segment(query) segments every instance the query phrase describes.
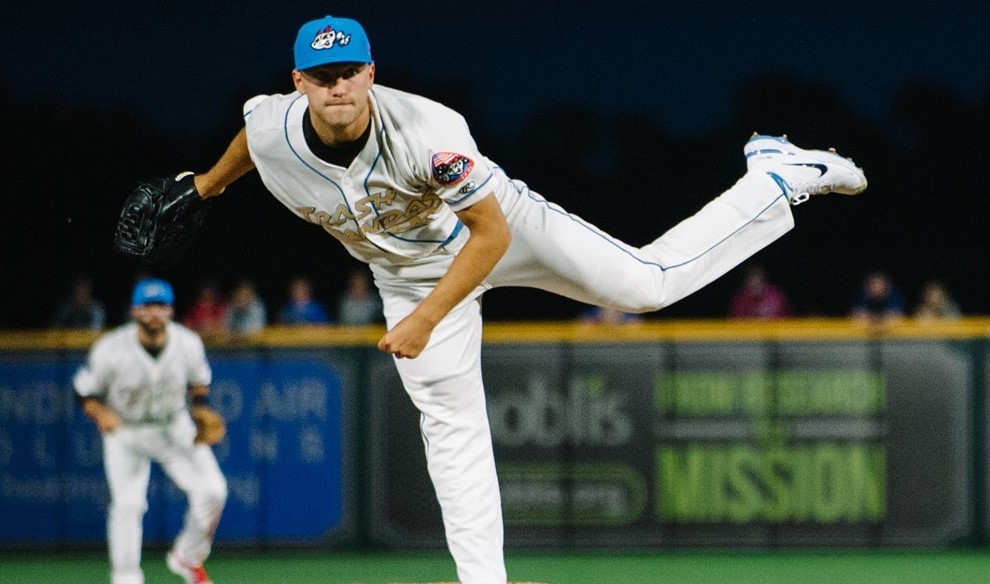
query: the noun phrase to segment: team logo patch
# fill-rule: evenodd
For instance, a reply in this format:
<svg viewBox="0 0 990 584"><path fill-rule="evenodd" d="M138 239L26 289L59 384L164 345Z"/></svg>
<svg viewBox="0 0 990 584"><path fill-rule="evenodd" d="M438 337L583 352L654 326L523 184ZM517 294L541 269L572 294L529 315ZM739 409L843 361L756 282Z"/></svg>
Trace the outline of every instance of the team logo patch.
<svg viewBox="0 0 990 584"><path fill-rule="evenodd" d="M466 157L460 154L448 152L440 152L434 154L432 158L432 172L434 177L440 184L447 185L453 185L464 179L470 172L473 168L474 162Z"/></svg>
<svg viewBox="0 0 990 584"><path fill-rule="evenodd" d="M351 35L339 31L335 31L329 24L327 27L319 31L310 45L314 50L318 50L329 49L333 47L335 43L340 46L345 46L349 44L351 40Z"/></svg>

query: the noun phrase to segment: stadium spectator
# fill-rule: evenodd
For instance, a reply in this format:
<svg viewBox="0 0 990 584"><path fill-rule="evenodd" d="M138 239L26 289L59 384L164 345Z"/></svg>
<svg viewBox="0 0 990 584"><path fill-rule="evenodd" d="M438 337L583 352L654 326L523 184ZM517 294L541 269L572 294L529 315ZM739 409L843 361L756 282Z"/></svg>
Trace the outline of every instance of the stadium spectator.
<svg viewBox="0 0 990 584"><path fill-rule="evenodd" d="M379 295L372 285L371 279L365 269L361 268L352 271L349 276L346 290L338 302L338 323L346 325L362 325L380 322L384 320L382 303Z"/></svg>
<svg viewBox="0 0 990 584"><path fill-rule="evenodd" d="M860 291L852 309L852 315L855 320L869 325L887 325L899 322L905 315L905 300L903 295L894 284L886 272L877 270L868 273L864 280Z"/></svg>
<svg viewBox="0 0 990 584"><path fill-rule="evenodd" d="M916 318L923 320L936 320L955 319L961 317L961 310L943 282L937 280L933 280L926 283L923 288L921 300L915 311Z"/></svg>
<svg viewBox="0 0 990 584"><path fill-rule="evenodd" d="M762 265L752 264L746 267L741 285L732 296L729 309L729 318L740 319L772 319L790 317L793 313L789 299L781 288L768 280L766 270Z"/></svg>
<svg viewBox="0 0 990 584"><path fill-rule="evenodd" d="M236 337L249 335L260 331L265 325L267 321L267 310L264 303L258 296L254 283L250 280L244 279L237 284L231 293L225 319L225 330Z"/></svg>
<svg viewBox="0 0 990 584"><path fill-rule="evenodd" d="M51 322L52 327L61 328L100 330L106 326L106 312L103 304L94 297L92 282L88 277L80 276L74 280L69 295L57 307Z"/></svg>
<svg viewBox="0 0 990 584"><path fill-rule="evenodd" d="M297 276L290 281L288 289L288 299L280 311L279 323L292 325L307 324L329 324L331 320L325 306L314 298L312 284L307 277Z"/></svg>
<svg viewBox="0 0 990 584"><path fill-rule="evenodd" d="M208 338L221 336L224 331L227 307L216 281L209 279L204 279L199 285L194 302L186 312L181 324Z"/></svg>

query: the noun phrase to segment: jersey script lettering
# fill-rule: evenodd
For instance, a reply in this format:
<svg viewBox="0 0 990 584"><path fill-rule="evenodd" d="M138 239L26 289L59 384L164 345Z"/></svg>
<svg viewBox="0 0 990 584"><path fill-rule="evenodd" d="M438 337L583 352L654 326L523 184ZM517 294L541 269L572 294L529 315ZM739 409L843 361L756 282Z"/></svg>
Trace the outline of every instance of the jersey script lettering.
<svg viewBox="0 0 990 584"><path fill-rule="evenodd" d="M353 211L341 202L332 213L309 206L295 208L305 220L321 226L330 234L347 241L361 241L366 239L365 233L387 233L394 234L403 233L429 224L431 216L443 206L442 198L433 193L428 193L419 198L408 200L404 209L391 209L396 203L396 193L390 189L382 193L370 195L355 202ZM352 229L344 226L350 222L356 222L358 229Z"/></svg>

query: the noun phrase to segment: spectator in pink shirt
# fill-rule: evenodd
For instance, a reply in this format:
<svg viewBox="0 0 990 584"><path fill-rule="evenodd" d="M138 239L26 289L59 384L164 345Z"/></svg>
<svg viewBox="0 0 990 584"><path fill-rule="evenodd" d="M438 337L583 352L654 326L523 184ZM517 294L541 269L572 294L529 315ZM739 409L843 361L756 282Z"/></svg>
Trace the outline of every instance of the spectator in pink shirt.
<svg viewBox="0 0 990 584"><path fill-rule="evenodd" d="M746 267L741 286L734 294L731 300L729 317L739 319L772 319L789 317L793 315L790 303L786 295L780 287L768 281L766 271L762 266L754 264Z"/></svg>

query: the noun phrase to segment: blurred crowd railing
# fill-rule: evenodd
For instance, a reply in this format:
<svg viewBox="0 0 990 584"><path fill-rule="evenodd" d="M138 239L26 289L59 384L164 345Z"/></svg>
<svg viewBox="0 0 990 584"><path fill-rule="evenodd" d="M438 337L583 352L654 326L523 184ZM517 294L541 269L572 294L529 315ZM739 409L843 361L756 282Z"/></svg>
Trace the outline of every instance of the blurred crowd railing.
<svg viewBox="0 0 990 584"><path fill-rule="evenodd" d="M959 339L990 338L990 315L942 321L926 321L907 319L886 326L871 326L846 318L796 318L765 320L698 319L642 321L629 323L607 324L565 321L485 322L482 340L487 343L534 343L675 340L761 340L858 339L928 339L941 337ZM375 345L386 330L382 325L354 326L326 325L269 325L257 333L246 336L219 335L205 337L206 345L219 347L250 345L273 346L350 346ZM88 349L102 331L45 329L41 330L0 330L0 350L36 349Z"/></svg>

